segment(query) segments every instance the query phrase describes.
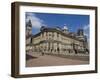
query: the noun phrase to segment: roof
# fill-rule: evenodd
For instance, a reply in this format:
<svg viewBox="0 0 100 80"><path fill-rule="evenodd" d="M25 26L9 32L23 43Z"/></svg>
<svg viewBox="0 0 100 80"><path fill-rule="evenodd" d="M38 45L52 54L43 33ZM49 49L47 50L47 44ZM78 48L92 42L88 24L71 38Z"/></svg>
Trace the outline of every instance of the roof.
<svg viewBox="0 0 100 80"><path fill-rule="evenodd" d="M72 32L66 33L61 30L62 29L54 28L44 28L43 30L38 33L34 35L33 34L33 38L38 36L42 33L47 32L56 32L62 35L76 40L82 41L84 40L79 40L81 39L77 38L77 34Z"/></svg>
<svg viewBox="0 0 100 80"><path fill-rule="evenodd" d="M30 19L27 23L26 21L26 27L32 27L32 24Z"/></svg>

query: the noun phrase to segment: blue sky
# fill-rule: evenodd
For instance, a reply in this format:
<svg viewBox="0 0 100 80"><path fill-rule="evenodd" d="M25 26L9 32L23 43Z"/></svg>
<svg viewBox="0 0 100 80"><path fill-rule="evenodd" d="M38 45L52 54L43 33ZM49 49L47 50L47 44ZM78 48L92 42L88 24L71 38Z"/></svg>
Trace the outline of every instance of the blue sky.
<svg viewBox="0 0 100 80"><path fill-rule="evenodd" d="M85 33L85 36L86 34L89 38L89 25L90 23L89 22L90 18L89 20L90 16L88 15L82 15L68 14L58 14L44 13L38 13L30 12L26 12L26 16L25 14L26 18L26 20L27 22L30 18L32 22L32 33L35 34L39 32L40 27L45 25L45 26L49 27L53 27L58 26L61 28L63 28L64 24L65 26L65 23L70 32L77 32L77 31L79 28L84 29Z"/></svg>

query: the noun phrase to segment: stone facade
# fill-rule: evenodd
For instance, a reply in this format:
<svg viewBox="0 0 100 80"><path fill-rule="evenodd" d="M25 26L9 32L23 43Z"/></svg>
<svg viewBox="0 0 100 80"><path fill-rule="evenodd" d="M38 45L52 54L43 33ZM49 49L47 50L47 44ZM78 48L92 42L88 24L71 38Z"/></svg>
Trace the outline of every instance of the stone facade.
<svg viewBox="0 0 100 80"><path fill-rule="evenodd" d="M46 53L49 54L67 54L71 53L69 54L74 53L72 54L84 53L84 55L87 51L89 54L89 50L87 44L88 44L87 41L86 36L84 36L84 31L81 29L78 30L77 33L68 32L70 31L68 30L67 26L63 26L65 27L62 29L61 29L58 27L50 28L43 26L40 28L40 32L34 35L30 34L31 36L27 38L26 39L26 50L30 50L30 49L34 52L44 52L46 55Z"/></svg>

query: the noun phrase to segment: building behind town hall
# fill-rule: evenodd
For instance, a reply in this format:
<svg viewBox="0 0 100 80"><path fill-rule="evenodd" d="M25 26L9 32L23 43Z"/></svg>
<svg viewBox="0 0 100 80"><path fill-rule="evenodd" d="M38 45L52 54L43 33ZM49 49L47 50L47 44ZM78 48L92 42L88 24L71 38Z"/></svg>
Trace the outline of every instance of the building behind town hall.
<svg viewBox="0 0 100 80"><path fill-rule="evenodd" d="M46 54L69 54L73 53L75 54L82 53L86 54L84 53L89 53L88 43L87 38L84 34L84 33L83 29L78 29L76 33L74 32L69 32L68 27L65 25L62 29L58 27L48 28L50 27L43 26L40 28L40 32L37 32L39 33L33 35L32 32L32 24L30 19L26 24L26 51L32 50L34 52L44 52Z"/></svg>

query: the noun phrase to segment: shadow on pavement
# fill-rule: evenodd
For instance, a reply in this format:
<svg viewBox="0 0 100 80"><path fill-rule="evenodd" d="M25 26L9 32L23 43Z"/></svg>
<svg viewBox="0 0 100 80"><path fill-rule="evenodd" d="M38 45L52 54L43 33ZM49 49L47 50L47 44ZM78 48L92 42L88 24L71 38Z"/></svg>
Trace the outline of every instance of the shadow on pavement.
<svg viewBox="0 0 100 80"><path fill-rule="evenodd" d="M34 59L38 57L34 57L30 55L26 54L26 60Z"/></svg>
<svg viewBox="0 0 100 80"><path fill-rule="evenodd" d="M89 56L77 56L65 55L58 55L54 54L50 56L55 56L65 58L75 60L88 61L89 61Z"/></svg>

